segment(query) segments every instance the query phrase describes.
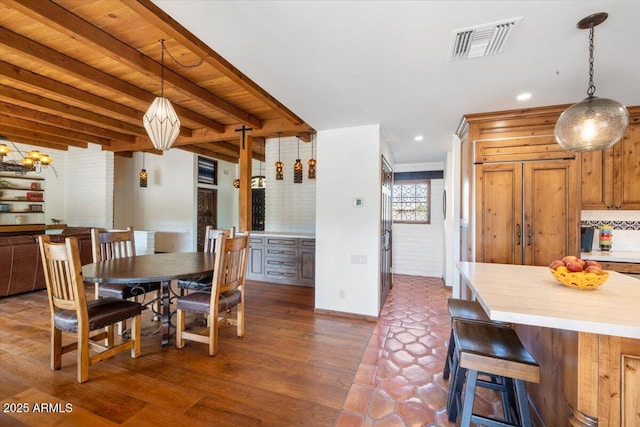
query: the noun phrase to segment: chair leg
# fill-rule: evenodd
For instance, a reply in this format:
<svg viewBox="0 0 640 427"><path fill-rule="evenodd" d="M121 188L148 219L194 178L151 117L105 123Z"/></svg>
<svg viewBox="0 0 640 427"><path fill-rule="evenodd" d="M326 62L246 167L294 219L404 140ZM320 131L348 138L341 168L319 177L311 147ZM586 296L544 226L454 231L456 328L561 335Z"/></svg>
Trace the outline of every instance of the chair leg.
<svg viewBox="0 0 640 427"><path fill-rule="evenodd" d="M237 336L239 337L243 337L245 333L244 311L244 302L242 299L241 302L237 305L236 309L237 323Z"/></svg>
<svg viewBox="0 0 640 427"><path fill-rule="evenodd" d="M218 351L218 331L220 322L217 318L217 314L214 319L211 319L212 316L209 316L209 320L210 324L209 329L209 356L215 356Z"/></svg>
<svg viewBox="0 0 640 427"><path fill-rule="evenodd" d="M176 313L176 348L182 348L186 345L182 334L185 328L185 314L184 310L178 309Z"/></svg>
<svg viewBox="0 0 640 427"><path fill-rule="evenodd" d="M131 339L135 340L134 341L134 346L131 350L131 357L136 358L140 356L141 352L141 316L139 315L133 318L132 323Z"/></svg>
<svg viewBox="0 0 640 427"><path fill-rule="evenodd" d="M469 370L468 373L466 388L464 397L464 401L462 403L462 407L461 420L460 425L463 427L469 427L471 423L471 418L473 413L473 409L476 389L476 385L478 376L478 371L473 370Z"/></svg>
<svg viewBox="0 0 640 427"><path fill-rule="evenodd" d="M78 339L77 360L77 371L78 369L77 377L78 383L83 383L87 381L89 376L89 366L90 362L89 351L89 331L79 329L77 335Z"/></svg>
<svg viewBox="0 0 640 427"><path fill-rule="evenodd" d="M52 324L51 331L51 370L57 370L61 369L62 343L62 332L54 326Z"/></svg>
<svg viewBox="0 0 640 427"><path fill-rule="evenodd" d="M453 357L455 345L453 334L453 330L452 329L449 339L447 354L444 367L443 374L443 379L445 380L449 379Z"/></svg>

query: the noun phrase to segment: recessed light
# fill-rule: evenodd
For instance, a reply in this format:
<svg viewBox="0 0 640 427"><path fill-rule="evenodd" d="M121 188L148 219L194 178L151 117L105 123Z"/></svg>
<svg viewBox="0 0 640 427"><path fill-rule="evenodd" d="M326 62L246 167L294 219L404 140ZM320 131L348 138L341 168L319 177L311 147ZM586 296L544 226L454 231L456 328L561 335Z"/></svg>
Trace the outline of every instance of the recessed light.
<svg viewBox="0 0 640 427"><path fill-rule="evenodd" d="M525 92L518 95L517 96L517 100L520 101L525 101L530 99L532 95L532 94L528 92Z"/></svg>
<svg viewBox="0 0 640 427"><path fill-rule="evenodd" d="M423 140L424 139L422 135L418 135L414 137L414 140L418 142Z"/></svg>

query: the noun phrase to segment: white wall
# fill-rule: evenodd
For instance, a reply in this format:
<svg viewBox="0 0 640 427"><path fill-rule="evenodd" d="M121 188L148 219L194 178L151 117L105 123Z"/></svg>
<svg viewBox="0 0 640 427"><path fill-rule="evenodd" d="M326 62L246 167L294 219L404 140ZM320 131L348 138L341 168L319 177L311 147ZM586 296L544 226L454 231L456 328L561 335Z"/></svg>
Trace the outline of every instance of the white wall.
<svg viewBox="0 0 640 427"><path fill-rule="evenodd" d="M379 271L380 183L381 139L379 125L357 127L322 131L318 132L318 173L316 187L316 278L315 299L316 309L359 314L377 317L379 312ZM366 258L366 264L354 264L351 259L354 255ZM363 207L353 207L354 197L363 198Z"/></svg>
<svg viewBox="0 0 640 427"><path fill-rule="evenodd" d="M393 223L393 272L399 274L435 277L443 277L444 263L444 234L443 201L444 179L431 179L431 224L415 224ZM406 172L443 170L443 163L437 162L435 163L411 164L396 164L394 172Z"/></svg>
<svg viewBox="0 0 640 427"><path fill-rule="evenodd" d="M459 297L459 281L460 277L454 264L460 259L460 165L460 140L455 134L452 138L451 149L447 154L445 172L445 189L447 193L447 213L445 221L445 262L444 279L447 286L453 287L453 297Z"/></svg>
<svg viewBox="0 0 640 427"><path fill-rule="evenodd" d="M299 150L300 159L303 164L303 182L299 184L293 184L293 167L298 154L297 137L282 137L280 147L280 158L284 165L284 179L280 180L275 180L275 163L278 159L278 139L268 139L266 146L266 160L263 166L263 170L266 177L265 204L265 230L272 231L285 231L314 233L316 229L316 180L308 180L308 161L311 157L311 143L306 143L301 140ZM258 175L257 162L254 161L253 175ZM322 168L322 163L318 162L317 169Z"/></svg>

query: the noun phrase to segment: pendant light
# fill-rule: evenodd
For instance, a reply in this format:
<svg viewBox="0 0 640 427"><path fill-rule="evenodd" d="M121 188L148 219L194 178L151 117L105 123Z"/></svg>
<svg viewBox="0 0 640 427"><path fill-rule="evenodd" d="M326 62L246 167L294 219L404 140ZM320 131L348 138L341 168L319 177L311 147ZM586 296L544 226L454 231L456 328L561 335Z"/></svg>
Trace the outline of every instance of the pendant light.
<svg viewBox="0 0 640 427"><path fill-rule="evenodd" d="M555 136L558 143L565 150L578 152L603 150L612 146L623 138L628 127L629 121L629 114L626 108L616 100L594 97L595 87L593 80L594 48L594 28L608 18L608 13L597 13L581 19L576 26L580 29L589 29L589 85L587 91L588 97L582 101L573 105L561 114L555 126Z"/></svg>
<svg viewBox="0 0 640 427"><path fill-rule="evenodd" d="M311 147L312 149L311 158L308 162L309 169L308 170L308 178L311 179L316 179L316 168L317 162L314 158L314 145L313 134L311 134Z"/></svg>
<svg viewBox="0 0 640 427"><path fill-rule="evenodd" d="M142 188L147 188L148 174L145 168L145 153L143 150L142 155L142 168L139 174L139 186Z"/></svg>
<svg viewBox="0 0 640 427"><path fill-rule="evenodd" d="M302 163L300 159L299 150L299 146L300 142L299 140L299 136L296 136L297 140L297 158L294 165L294 183L302 183L303 181L303 167Z"/></svg>
<svg viewBox="0 0 640 427"><path fill-rule="evenodd" d="M276 180L283 180L283 172L284 164L280 159L280 150L281 138L282 132L278 132L278 160L275 164L276 170Z"/></svg>
<svg viewBox="0 0 640 427"><path fill-rule="evenodd" d="M144 127L155 148L164 151L170 149L178 136L180 129L181 123L169 99L164 97L164 55L165 49L164 40L161 40L162 51L161 58L161 93L160 97L156 97L146 112L143 119Z"/></svg>

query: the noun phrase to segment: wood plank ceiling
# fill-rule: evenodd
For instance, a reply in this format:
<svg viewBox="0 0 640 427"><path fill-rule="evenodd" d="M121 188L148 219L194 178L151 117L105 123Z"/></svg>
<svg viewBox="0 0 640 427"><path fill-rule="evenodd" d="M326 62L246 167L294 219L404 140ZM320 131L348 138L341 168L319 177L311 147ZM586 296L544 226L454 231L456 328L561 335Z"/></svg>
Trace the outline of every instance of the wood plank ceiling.
<svg viewBox="0 0 640 427"><path fill-rule="evenodd" d="M240 135L236 130L244 126L252 128L254 159L264 160L264 138L295 135L307 142L313 129L300 118L160 9L148 0L37 0L0 0L0 135L11 141L63 150L69 146L86 147L88 143L100 144L105 149L123 155L138 151L161 153L153 148L142 124L143 115L154 98L161 93L161 40L165 41L167 52L164 57L164 96L170 99L182 123L180 134L173 147L232 162L238 162ZM200 64L191 68L182 66Z"/></svg>

